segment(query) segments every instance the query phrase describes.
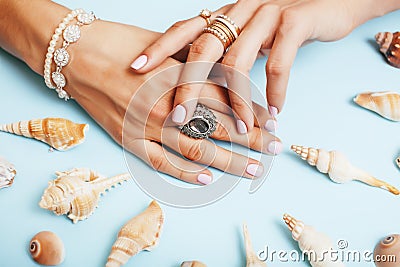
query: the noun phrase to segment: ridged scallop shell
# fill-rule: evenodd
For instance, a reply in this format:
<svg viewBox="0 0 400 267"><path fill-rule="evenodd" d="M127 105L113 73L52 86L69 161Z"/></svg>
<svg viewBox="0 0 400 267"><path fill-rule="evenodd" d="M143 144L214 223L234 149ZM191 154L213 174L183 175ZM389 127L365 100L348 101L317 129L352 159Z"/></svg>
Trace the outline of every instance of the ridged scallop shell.
<svg viewBox="0 0 400 267"><path fill-rule="evenodd" d="M374 259L380 259L375 262L376 267L396 267L400 266L400 235L396 234L395 234L384 237L382 240L379 241L374 250Z"/></svg>
<svg viewBox="0 0 400 267"><path fill-rule="evenodd" d="M381 32L375 35L375 37L376 41L380 47L380 51L384 54L390 64L391 65L395 67L400 68L400 32L390 33L392 32Z"/></svg>
<svg viewBox="0 0 400 267"><path fill-rule="evenodd" d="M368 92L357 95L353 100L356 103L362 107L375 112L387 119L394 121L400 121L400 94L396 92L387 91L383 92Z"/></svg>
<svg viewBox="0 0 400 267"><path fill-rule="evenodd" d="M0 158L0 189L8 187L10 187L13 183L16 173L16 171L14 165L10 163L5 159L1 157Z"/></svg>
<svg viewBox="0 0 400 267"><path fill-rule="evenodd" d="M396 195L400 194L399 190L393 186L372 176L366 172L351 165L350 163L343 154L337 151L328 151L321 149L310 148L296 145L292 145L291 149L303 159L307 161L311 166L315 166L322 173L328 173L331 180L337 183L345 183L353 180L357 180L367 184L371 186L378 187L387 190L392 193Z"/></svg>
<svg viewBox="0 0 400 267"><path fill-rule="evenodd" d="M182 263L181 266L182 267L207 267L204 263L197 261L186 261Z"/></svg>
<svg viewBox="0 0 400 267"><path fill-rule="evenodd" d="M123 174L108 178L98 174L99 173L86 169L74 169L67 172L56 172L57 178L49 183L48 187L44 192L39 205L41 208L51 210L57 215L61 215L68 214L68 217L75 223L81 220L87 219L94 211L98 204L100 196L101 195L114 186L128 180L131 176L128 174Z"/></svg>
<svg viewBox="0 0 400 267"><path fill-rule="evenodd" d="M47 118L45 119L36 119L27 121L23 121L10 124L7 124L0 126L0 131L7 132L22 136L39 140L49 145L56 150L64 151L80 144L85 140L85 131L88 129L89 125L85 124L78 124L66 119L60 118Z"/></svg>
<svg viewBox="0 0 400 267"><path fill-rule="evenodd" d="M265 267L267 266L265 262L261 261L254 252L249 233L248 234L247 224L243 224L243 233L245 245L246 257L246 267Z"/></svg>
<svg viewBox="0 0 400 267"><path fill-rule="evenodd" d="M133 256L144 250L149 251L157 245L163 225L164 219L163 213L160 207L156 201L152 201L145 211L131 219L119 231L117 239L113 245L105 267L116 267L124 265Z"/></svg>
<svg viewBox="0 0 400 267"><path fill-rule="evenodd" d="M64 260L65 256L65 252L63 243L61 239L57 235L52 232L48 231L42 231L35 235L31 240L29 246L29 250L32 257L38 264L49 266L60 265Z"/></svg>
<svg viewBox="0 0 400 267"><path fill-rule="evenodd" d="M307 251L312 253L307 253L310 264L314 267L344 267L344 264L338 259L329 257L329 254L326 253L333 250L333 244L328 236L322 233L316 231L313 227L309 226L287 214L284 214L283 219L288 227L292 234L293 239L297 241L300 249L304 252Z"/></svg>

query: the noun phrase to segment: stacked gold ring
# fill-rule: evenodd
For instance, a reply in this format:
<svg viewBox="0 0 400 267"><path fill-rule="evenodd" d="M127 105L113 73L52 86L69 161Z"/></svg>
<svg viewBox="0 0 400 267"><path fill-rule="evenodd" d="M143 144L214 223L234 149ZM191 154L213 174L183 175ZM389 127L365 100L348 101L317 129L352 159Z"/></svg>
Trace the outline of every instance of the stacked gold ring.
<svg viewBox="0 0 400 267"><path fill-rule="evenodd" d="M217 37L221 42L224 47L224 51L227 52L229 48L238 37L240 33L240 28L236 25L234 21L227 16L225 15L218 15L214 21L209 25L205 28L203 29L203 33L210 33Z"/></svg>

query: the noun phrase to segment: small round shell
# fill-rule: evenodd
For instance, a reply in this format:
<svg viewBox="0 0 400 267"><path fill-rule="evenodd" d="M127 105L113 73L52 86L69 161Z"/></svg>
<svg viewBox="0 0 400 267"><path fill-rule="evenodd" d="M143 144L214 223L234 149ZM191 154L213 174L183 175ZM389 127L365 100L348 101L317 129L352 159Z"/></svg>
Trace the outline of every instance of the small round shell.
<svg viewBox="0 0 400 267"><path fill-rule="evenodd" d="M376 246L374 252L374 258L376 261L375 263L377 267L396 267L400 266L400 235L396 234L395 234L384 237Z"/></svg>
<svg viewBox="0 0 400 267"><path fill-rule="evenodd" d="M64 260L65 255L64 246L62 241L57 235L52 232L48 231L42 231L35 235L30 242L29 246L29 250L32 257L38 264L49 266L60 265Z"/></svg>

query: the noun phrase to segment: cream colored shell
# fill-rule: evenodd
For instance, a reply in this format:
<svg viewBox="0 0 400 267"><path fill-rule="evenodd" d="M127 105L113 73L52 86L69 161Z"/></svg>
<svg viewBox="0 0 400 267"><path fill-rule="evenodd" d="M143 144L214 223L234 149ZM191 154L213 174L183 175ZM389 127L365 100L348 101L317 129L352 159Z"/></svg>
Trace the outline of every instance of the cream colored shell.
<svg viewBox="0 0 400 267"><path fill-rule="evenodd" d="M22 136L39 140L49 145L53 148L62 151L64 151L74 147L84 142L85 137L85 133L89 126L86 124L78 124L66 119L60 118L48 118L44 119L36 119L27 121L23 121L10 124L0 125L0 131L7 132Z"/></svg>
<svg viewBox="0 0 400 267"><path fill-rule="evenodd" d="M181 266L182 267L207 267L204 263L197 261L186 261L182 263Z"/></svg>
<svg viewBox="0 0 400 267"><path fill-rule="evenodd" d="M124 174L108 178L100 175L96 172L86 169L74 169L67 172L56 172L57 178L49 183L48 187L44 192L39 205L41 208L51 210L57 215L61 215L68 214L68 217L75 223L81 220L87 219L94 211L98 204L100 196L101 195L114 186L128 180L131 176L128 174Z"/></svg>
<svg viewBox="0 0 400 267"><path fill-rule="evenodd" d="M105 267L118 267L126 264L131 257L144 250L149 251L157 245L161 232L164 221L164 216L160 207L156 201L152 201L145 211L128 221L119 231L117 239L113 245Z"/></svg>
<svg viewBox="0 0 400 267"><path fill-rule="evenodd" d="M308 252L308 258L311 266L316 267L344 267L344 264L338 259L329 256L326 252L333 251L333 244L329 237L322 233L316 231L313 227L306 225L302 222L297 220L291 216L286 213L283 217L284 220L292 234L293 239L297 241L300 248L302 252Z"/></svg>
<svg viewBox="0 0 400 267"><path fill-rule="evenodd" d="M343 154L337 151L331 151L329 152L325 150L305 147L301 146L293 145L292 144L291 149L303 159L307 161L311 166L315 166L322 173L328 173L331 180L337 183L345 183L353 180L357 180L367 184L371 186L378 187L387 190L392 193L396 195L400 193L398 189L391 185L383 181L377 179L366 172L351 165L350 163Z"/></svg>
<svg viewBox="0 0 400 267"><path fill-rule="evenodd" d="M387 91L383 92L376 92L374 93L370 92L362 93L358 95L354 98L354 102L363 107L367 109L375 112L387 119L394 121L400 121L400 94L396 92Z"/></svg>
<svg viewBox="0 0 400 267"><path fill-rule="evenodd" d="M257 256L253 249L249 233L248 232L247 224L243 224L243 233L245 246L246 258L246 267L265 267L267 266L265 262L261 261Z"/></svg>
<svg viewBox="0 0 400 267"><path fill-rule="evenodd" d="M13 184L14 179L16 175L16 171L14 165L9 162L5 159L1 157L0 158L0 189L4 188L9 187Z"/></svg>
<svg viewBox="0 0 400 267"><path fill-rule="evenodd" d="M31 240L29 244L29 251L31 255L33 260L35 260L38 264L48 266L52 266L61 264L64 260L65 256L65 252L64 245L62 241L55 233L48 231L42 231L35 235Z"/></svg>

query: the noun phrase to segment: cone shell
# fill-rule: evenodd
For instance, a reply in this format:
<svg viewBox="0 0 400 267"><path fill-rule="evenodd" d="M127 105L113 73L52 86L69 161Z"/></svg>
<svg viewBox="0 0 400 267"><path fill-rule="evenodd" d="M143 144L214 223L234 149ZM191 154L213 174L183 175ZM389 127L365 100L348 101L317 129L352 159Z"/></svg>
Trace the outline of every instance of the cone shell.
<svg viewBox="0 0 400 267"><path fill-rule="evenodd" d="M380 47L380 51L384 54L390 64L391 65L395 67L400 68L400 32L391 33L389 32L381 32L375 35L375 37L376 41Z"/></svg>
<svg viewBox="0 0 400 267"><path fill-rule="evenodd" d="M186 261L182 263L181 266L182 267L207 267L204 263L197 261Z"/></svg>
<svg viewBox="0 0 400 267"><path fill-rule="evenodd" d="M51 210L57 215L61 215L68 214L68 216L74 223L86 219L93 214L94 211L98 204L101 194L115 186L129 179L131 175L127 174L118 175L110 178L107 178L97 174L97 172L85 169L74 169L67 172L57 172L58 177L53 181L49 182L49 186L44 192L39 205L41 208Z"/></svg>
<svg viewBox="0 0 400 267"><path fill-rule="evenodd" d="M383 259L380 261L376 261L375 263L377 267L396 267L400 266L400 235L396 234L394 234L383 238L383 239L379 241L374 250L374 259Z"/></svg>
<svg viewBox="0 0 400 267"><path fill-rule="evenodd" d="M23 121L10 124L0 125L0 131L7 132L22 136L39 140L49 145L53 148L62 151L64 151L76 146L84 142L85 136L85 131L90 127L86 124L78 124L66 119L60 118L48 118L44 119L36 119L27 121Z"/></svg>
<svg viewBox="0 0 400 267"><path fill-rule="evenodd" d="M16 171L14 165L10 163L5 159L0 157L0 189L8 187L10 187L13 183L16 173Z"/></svg>
<svg viewBox="0 0 400 267"><path fill-rule="evenodd" d="M152 201L145 211L133 218L124 225L119 232L117 239L113 245L107 262L106 267L116 267L124 265L131 257L144 250L149 251L157 245L163 225L164 219L163 213L160 207L156 201Z"/></svg>
<svg viewBox="0 0 400 267"><path fill-rule="evenodd" d="M248 234L247 224L243 224L243 233L245 245L246 257L246 267L265 267L267 266L265 262L261 261L257 256L253 249L249 233Z"/></svg>
<svg viewBox="0 0 400 267"><path fill-rule="evenodd" d="M29 246L29 250L32 257L38 264L49 266L59 265L64 261L65 253L64 246L62 241L57 235L52 232L48 231L43 231L35 235L31 240Z"/></svg>
<svg viewBox="0 0 400 267"><path fill-rule="evenodd" d="M393 121L400 121L400 94L396 92L387 91L385 92L375 92L377 93L368 92L357 95L354 99L354 102L363 107L369 110L373 111L377 113L383 117Z"/></svg>

